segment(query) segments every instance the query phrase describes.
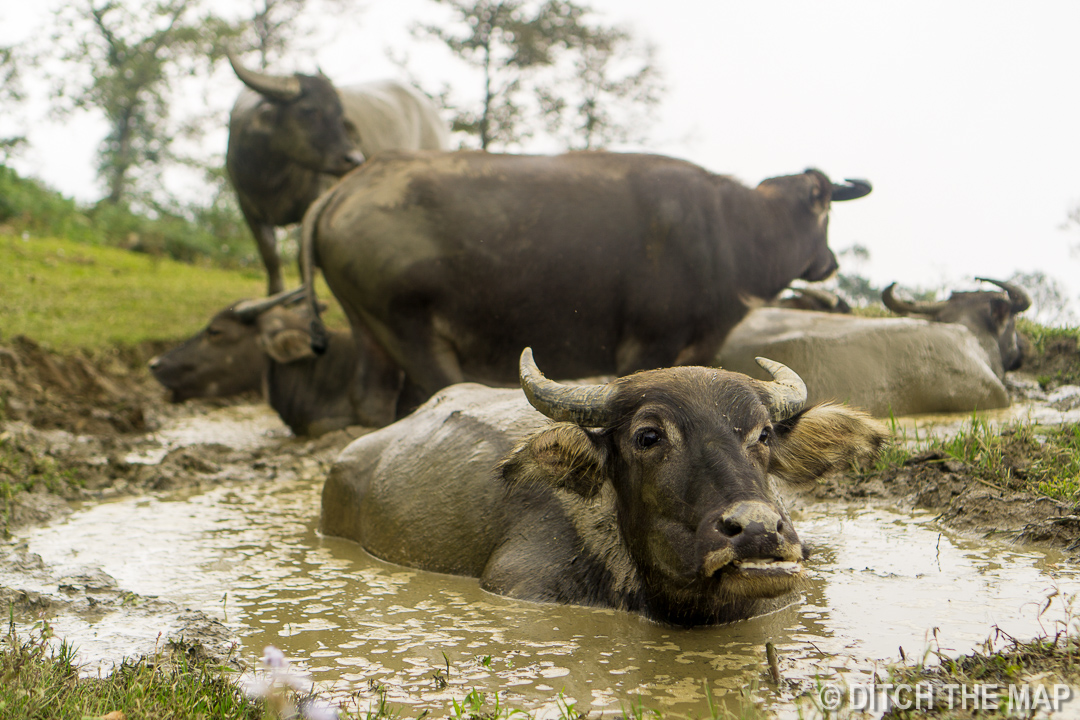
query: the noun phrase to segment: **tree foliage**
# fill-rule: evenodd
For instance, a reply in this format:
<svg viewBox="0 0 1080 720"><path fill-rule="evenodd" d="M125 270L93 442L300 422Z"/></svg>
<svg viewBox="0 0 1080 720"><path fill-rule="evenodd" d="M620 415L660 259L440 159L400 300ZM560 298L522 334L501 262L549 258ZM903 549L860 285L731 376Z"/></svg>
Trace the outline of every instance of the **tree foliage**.
<svg viewBox="0 0 1080 720"><path fill-rule="evenodd" d="M65 5L57 11L53 45L62 70L53 74L53 91L58 111L95 110L102 112L110 128L98 151L98 173L107 188L105 202L115 205L131 199L132 195L160 185L159 173L166 164L184 160L174 150L174 139L198 137L203 125L194 117L174 112L185 79L199 76L207 77L222 54L222 40L235 35L237 29L201 7L198 0L161 0L145 3L112 0L79 0Z"/></svg>
<svg viewBox="0 0 1080 720"><path fill-rule="evenodd" d="M592 148L639 137L649 118L647 110L658 102L662 88L651 48L640 51L629 31L588 22L589 7L566 0L432 0L451 9L452 21L445 24L417 24L413 30L418 37L439 40L455 55L480 72L480 100L472 103L456 101L448 90L439 97L455 112L453 129L475 137L476 144L485 150L517 145L545 130L567 147ZM615 106L628 110L617 113Z"/></svg>
<svg viewBox="0 0 1080 720"><path fill-rule="evenodd" d="M245 45L244 50L250 49L258 54L260 67L264 70L279 61L300 43L316 35L319 28L311 19L320 15L338 18L356 18L360 9L357 0L252 0L250 19L245 23L241 40ZM321 13L315 11L316 4L321 5ZM335 27L342 27L342 23L338 22Z"/></svg>
<svg viewBox="0 0 1080 720"><path fill-rule="evenodd" d="M14 46L0 46L0 108L4 109L4 115L10 116L12 107L22 102L25 98L21 75L21 66L24 61ZM6 137L0 136L0 164L6 163L14 152L26 142L25 136L20 134Z"/></svg>
<svg viewBox="0 0 1080 720"><path fill-rule="evenodd" d="M1027 273L1015 272L1008 281L1023 288L1032 299L1032 307L1025 315L1034 318L1040 323L1050 326L1076 325L1077 319L1071 308L1071 302L1066 289L1057 279L1040 270L1036 270Z"/></svg>
<svg viewBox="0 0 1080 720"><path fill-rule="evenodd" d="M639 46L631 34L623 28L587 28L583 39L573 50L569 71L557 73L555 80L539 84L538 92L548 131L570 149L591 149L619 143L640 142L645 140L645 130L655 122L654 112L659 103L663 89L659 70L655 60L655 47L647 43Z"/></svg>

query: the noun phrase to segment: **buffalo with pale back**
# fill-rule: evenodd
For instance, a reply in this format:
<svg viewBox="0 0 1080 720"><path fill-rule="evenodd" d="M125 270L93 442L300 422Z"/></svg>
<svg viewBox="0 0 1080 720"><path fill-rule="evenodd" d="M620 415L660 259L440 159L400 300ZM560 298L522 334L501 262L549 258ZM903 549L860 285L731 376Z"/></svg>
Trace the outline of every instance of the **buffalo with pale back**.
<svg viewBox="0 0 1080 720"><path fill-rule="evenodd" d="M882 293L883 304L898 315L921 318L940 323L955 323L967 327L982 345L997 377L1003 377L1005 372L1017 369L1022 365L1026 344L1022 336L1016 331L1015 316L1031 307L1031 299L1024 289L1012 283L984 278L974 278L1000 287L1000 291L981 291L953 292L947 300L932 302L903 300L895 296L896 283L890 284Z"/></svg>
<svg viewBox="0 0 1080 720"><path fill-rule="evenodd" d="M306 208L337 178L363 162L364 158L384 149L446 149L450 133L431 100L415 88L391 79L336 88L325 75L272 75L245 68L231 53L228 57L238 78L247 86L236 101L230 116L226 168L245 218L255 238L268 275L269 294L277 293L284 288L273 228L301 221Z"/></svg>
<svg viewBox="0 0 1080 720"><path fill-rule="evenodd" d="M314 436L355 424L346 390L357 368L355 346L348 332L330 331L326 351L318 356L310 349L310 317L305 308L297 310L286 307L303 299L304 291L300 289L279 293L266 299L239 301L217 313L203 329L176 347L150 361L150 372L169 391L173 402L202 397L227 397L249 391L261 391L269 404L296 435Z"/></svg>
<svg viewBox="0 0 1080 720"><path fill-rule="evenodd" d="M351 395L363 424L383 426L443 387L460 381L513 384L519 348L530 345L545 358L552 376L569 378L627 373L671 365L708 364L730 330L747 313L747 297L772 299L794 279L822 280L837 270L836 260L826 241L830 203L869 194L866 181L834 184L818 170L765 180L754 189L681 160L655 155L583 152L554 156L501 155L482 152L434 153L387 152L369 160L319 199L304 218L301 260L309 289L316 263L347 315L364 361ZM398 372L405 373L404 398L398 403Z"/></svg>
<svg viewBox="0 0 1080 720"><path fill-rule="evenodd" d="M342 452L323 489L321 530L353 539L379 558L415 568L476 577L486 590L524 600L587 605L637 612L661 622L690 625L735 621L768 610L801 586L808 552L777 496L773 480L808 483L873 454L886 437L882 426L856 410L828 405L803 409L805 388L796 374L778 363L760 360L775 378L767 383L715 368L682 367L641 372L600 385L562 385L543 377L527 349L521 357L521 392L465 383L446 388L407 418L355 441Z"/></svg>

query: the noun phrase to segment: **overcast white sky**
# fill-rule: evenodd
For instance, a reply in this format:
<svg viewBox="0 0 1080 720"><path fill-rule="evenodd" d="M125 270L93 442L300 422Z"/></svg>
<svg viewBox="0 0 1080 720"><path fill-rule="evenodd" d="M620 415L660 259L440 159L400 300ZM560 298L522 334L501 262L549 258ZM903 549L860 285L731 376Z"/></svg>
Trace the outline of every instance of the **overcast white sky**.
<svg viewBox="0 0 1080 720"><path fill-rule="evenodd" d="M833 178L866 177L876 188L867 198L835 206L830 228L832 248L841 250L857 243L870 249L870 264L857 268L879 284L895 281L909 286L969 288L972 276L1009 277L1013 272L1041 270L1064 284L1074 301L1080 296L1080 260L1069 248L1080 243L1080 229L1062 229L1068 210L1080 201L1080 3L1064 0L1027 3L972 1L881 3L724 2L716 0L590 0L600 20L629 25L636 35L655 42L669 89L648 150L682 157L754 185L763 178L818 167ZM340 36L309 56L293 58L283 72L320 68L340 84L400 74L384 53L387 47L409 52L413 71L427 83L475 83L475 79L447 75L455 67L411 39L406 29L412 20L442 18L441 9L429 0L373 0L353 24L329 17ZM99 119L83 117L58 124L31 117L31 147L17 167L84 201L101 196L93 176L93 152L104 131ZM27 2L0 8L0 44L22 39L48 17L39 4ZM240 84L222 74L221 103L229 105ZM210 141L224 149L224 131Z"/></svg>

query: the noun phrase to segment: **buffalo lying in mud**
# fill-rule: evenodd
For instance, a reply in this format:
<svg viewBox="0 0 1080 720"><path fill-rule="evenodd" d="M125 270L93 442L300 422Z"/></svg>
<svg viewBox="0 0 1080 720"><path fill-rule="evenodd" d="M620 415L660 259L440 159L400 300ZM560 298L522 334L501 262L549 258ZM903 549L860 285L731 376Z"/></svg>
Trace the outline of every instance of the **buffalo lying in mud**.
<svg viewBox="0 0 1080 720"><path fill-rule="evenodd" d="M682 625L717 623L749 617L772 606L769 601L799 588L807 552L774 492L772 478L798 483L810 482L875 452L886 436L883 427L860 412L831 404L803 409L805 388L795 372L769 360L759 361L776 379L767 383L715 368L681 367L640 372L602 385L561 385L542 376L527 349L521 356L521 384L532 411L519 391L464 384L448 387L407 418L354 441L342 452L323 489L322 532L354 539L378 558L420 569L476 577L486 590L520 599L608 607L640 613L658 621Z"/></svg>
<svg viewBox="0 0 1080 720"><path fill-rule="evenodd" d="M354 424L351 405L345 390L357 371L356 350L349 333L330 332L326 351L317 357L310 348L310 317L304 308L298 311L284 306L303 300L303 289L278 294L262 300L246 300L235 303L216 314L204 329L180 345L150 361L150 369L155 378L170 391L173 402L200 397L224 397L260 389L266 400L296 435L317 435Z"/></svg>
<svg viewBox="0 0 1080 720"><path fill-rule="evenodd" d="M788 288L781 296L770 302L768 306L797 310L847 314L852 313L852 308L843 298L836 294L819 288L803 287Z"/></svg>
<svg viewBox="0 0 1080 720"><path fill-rule="evenodd" d="M826 240L830 202L861 197L871 191L864 180L838 186L817 170L765 180L753 189L684 161L653 155L582 152L556 156L497 155L484 152L430 153L387 152L367 161L314 203L304 218L302 260L307 288L316 263L345 311L363 362L351 395L361 424L383 426L451 383L470 381L506 385L514 382L518 349L531 345L549 363L552 376L569 378L628 373L670 365L709 364L732 327L747 313L747 297L771 299L798 277L812 282L830 276L838 266ZM402 371L405 385L398 399Z"/></svg>
<svg viewBox="0 0 1080 720"><path fill-rule="evenodd" d="M416 89L395 81L380 81L337 88L323 75L274 76L244 68L230 53L229 59L239 79L247 86L236 101L230 116L226 169L267 270L270 295L284 289L273 227L299 222L308 206L329 186L336 176L341 176L378 151L389 149L447 149L449 132L430 99Z"/></svg>
<svg viewBox="0 0 1080 720"><path fill-rule="evenodd" d="M1005 372L1017 369L1022 365L1025 348L1025 342L1014 326L1016 316L1030 307L1031 301L1028 293L1015 284L984 278L976 278L976 280L997 285L1002 291L983 291L953 292L947 300L932 302L916 302L901 300L894 295L895 283L889 285L882 293L882 299L887 308L899 315L917 317L940 323L958 323L968 328L979 341L997 377L1003 377Z"/></svg>
<svg viewBox="0 0 1080 720"><path fill-rule="evenodd" d="M1009 406L1010 398L1001 378L1003 367L1012 369L1018 364L1022 342L1015 329L1015 315L1030 304L1021 288L998 282L1007 292L955 293L947 302L928 304L904 303L892 297L892 286L886 290L886 303L891 309L922 310L922 316L941 318L942 322L912 318L873 318L769 308L754 309L732 332L715 360L715 365L761 377L753 358L762 354L788 365L806 381L810 402L840 400L861 407L877 416L982 410Z"/></svg>

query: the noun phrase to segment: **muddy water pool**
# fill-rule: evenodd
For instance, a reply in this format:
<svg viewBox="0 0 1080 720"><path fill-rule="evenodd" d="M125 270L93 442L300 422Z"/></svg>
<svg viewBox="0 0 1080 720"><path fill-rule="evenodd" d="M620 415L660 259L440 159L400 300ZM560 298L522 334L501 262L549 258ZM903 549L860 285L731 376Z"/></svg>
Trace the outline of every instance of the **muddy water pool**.
<svg viewBox="0 0 1080 720"><path fill-rule="evenodd" d="M55 633L76 643L84 660L108 667L120 657L152 648L160 632L169 632L172 617L138 608L153 596L222 620L240 640L242 656L252 663L265 645L275 645L328 692L360 695L361 707L381 689L410 717L429 707L440 715L472 689L506 691L503 702L549 714L556 714L559 695L583 709L616 711L632 702L682 715L707 713L706 687L720 702L733 703L736 690L752 682L762 685L760 695L782 712L800 686L809 688L817 675L837 673L855 681L897 658L899 646L912 658L933 646L955 654L977 648L997 626L1020 639L1051 630L1064 615L1056 606L1040 618L1040 608L1051 591L1080 591L1080 573L1060 556L939 530L930 515L835 503L798 506L792 517L802 538L814 546L810 586L793 604L770 615L729 626L685 630L662 627L625 613L517 602L482 592L474 580L409 570L373 559L352 543L317 533L321 483L318 478L247 483L184 497L134 498L88 507L55 524L21 533L20 539L61 576L98 568L143 600L99 616L58 614L52 621ZM786 684L778 691L766 688L763 644L769 639L777 645Z"/></svg>

